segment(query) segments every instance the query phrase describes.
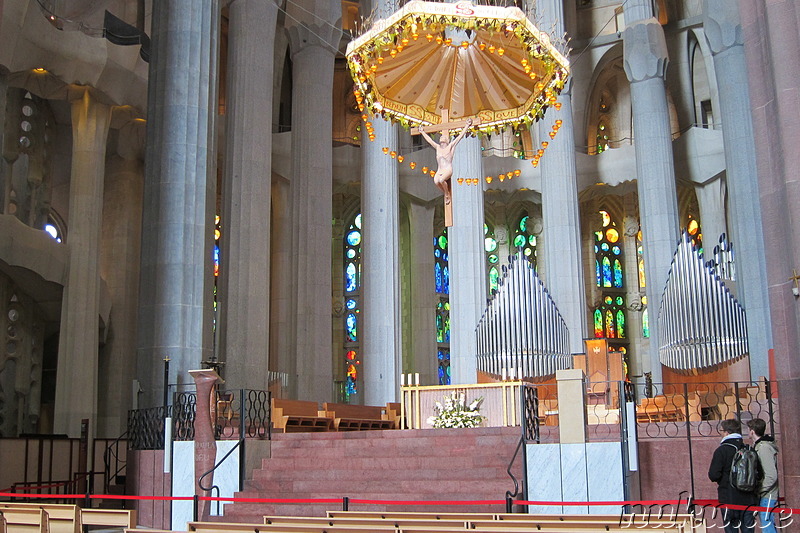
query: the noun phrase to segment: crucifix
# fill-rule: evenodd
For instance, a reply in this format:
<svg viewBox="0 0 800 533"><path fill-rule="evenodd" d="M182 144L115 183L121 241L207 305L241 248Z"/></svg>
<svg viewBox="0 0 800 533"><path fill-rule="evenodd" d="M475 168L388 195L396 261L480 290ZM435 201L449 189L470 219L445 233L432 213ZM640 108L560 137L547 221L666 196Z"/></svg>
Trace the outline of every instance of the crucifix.
<svg viewBox="0 0 800 533"><path fill-rule="evenodd" d="M800 275L798 275L797 270L793 268L792 272L793 276L788 281L794 281L794 287L792 287L792 291L795 296L800 296Z"/></svg>
<svg viewBox="0 0 800 533"><path fill-rule="evenodd" d="M452 164L456 146L463 138L474 123L473 119L454 121L449 121L449 112L446 108L441 111L442 119L440 124L423 127L421 125L415 133L421 134L430 145L435 149L438 167L434 177L434 184L443 191L444 196L444 215L446 228L452 226L452 194L451 179L453 172ZM450 129L463 128L455 139L450 140ZM429 132L437 132L441 132L438 144L429 136Z"/></svg>

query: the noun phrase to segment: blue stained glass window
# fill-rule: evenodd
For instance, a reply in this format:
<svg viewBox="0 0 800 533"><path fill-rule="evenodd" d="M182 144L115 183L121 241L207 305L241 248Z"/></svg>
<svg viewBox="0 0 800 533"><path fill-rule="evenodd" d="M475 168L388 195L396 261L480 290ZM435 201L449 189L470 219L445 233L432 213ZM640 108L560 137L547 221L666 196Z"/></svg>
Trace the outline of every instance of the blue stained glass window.
<svg viewBox="0 0 800 533"><path fill-rule="evenodd" d="M648 310L647 308L643 310L642 318L642 322L643 338L650 338L649 321Z"/></svg>
<svg viewBox="0 0 800 533"><path fill-rule="evenodd" d="M348 340L351 342L357 342L357 319L355 313L348 313L346 319L346 327Z"/></svg>
<svg viewBox="0 0 800 533"><path fill-rule="evenodd" d="M348 263L346 267L345 274L345 291L350 292L355 291L357 287L357 269L354 263Z"/></svg>
<svg viewBox="0 0 800 533"><path fill-rule="evenodd" d="M434 267L435 283L435 289L437 293L443 293L444 291L442 268L441 263L437 262Z"/></svg>
<svg viewBox="0 0 800 533"><path fill-rule="evenodd" d="M351 299L348 299L346 303L346 306L348 310L351 310L355 308L356 307L356 303L355 300Z"/></svg>
<svg viewBox="0 0 800 533"><path fill-rule="evenodd" d="M612 287L612 276L610 259L607 257L603 257L602 262L602 285L605 287Z"/></svg>
<svg viewBox="0 0 800 533"><path fill-rule="evenodd" d="M358 246L361 242L361 231L350 231L347 236L347 240L348 244L352 246Z"/></svg>
<svg viewBox="0 0 800 533"><path fill-rule="evenodd" d="M615 245L615 246L612 247L612 252L616 255L620 255L621 251L621 249L620 247Z"/></svg>
<svg viewBox="0 0 800 533"><path fill-rule="evenodd" d="M605 252L606 252L609 250L609 246L607 242L606 244L605 242L601 244L601 250Z"/></svg>
<svg viewBox="0 0 800 533"><path fill-rule="evenodd" d="M349 259L353 259L356 255L356 251L353 249L348 249L346 252L346 257Z"/></svg>
<svg viewBox="0 0 800 533"><path fill-rule="evenodd" d="M449 294L449 267L445 266L443 270L443 291L445 294Z"/></svg>
<svg viewBox="0 0 800 533"><path fill-rule="evenodd" d="M598 260L597 258L595 262L596 270L596 277L597 287L602 286L602 275L599 258Z"/></svg>
<svg viewBox="0 0 800 533"><path fill-rule="evenodd" d="M437 259L438 258L441 256L441 250L437 248L434 251L434 255Z"/></svg>
<svg viewBox="0 0 800 533"><path fill-rule="evenodd" d="M438 364L438 369L439 385L447 385L451 384L450 355L448 350L444 349L439 349L437 354Z"/></svg>
<svg viewBox="0 0 800 533"><path fill-rule="evenodd" d="M623 284L623 271L621 263L618 259L614 259L614 287L621 288Z"/></svg>

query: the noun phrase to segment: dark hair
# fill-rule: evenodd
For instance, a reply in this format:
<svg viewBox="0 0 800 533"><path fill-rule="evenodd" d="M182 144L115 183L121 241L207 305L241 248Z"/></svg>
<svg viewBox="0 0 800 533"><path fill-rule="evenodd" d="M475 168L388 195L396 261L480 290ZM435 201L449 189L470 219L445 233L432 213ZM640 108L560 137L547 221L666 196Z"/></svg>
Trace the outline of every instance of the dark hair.
<svg viewBox="0 0 800 533"><path fill-rule="evenodd" d="M765 433L766 427L766 422L759 418L754 418L747 422L747 425L749 429L753 430L758 437L763 437Z"/></svg>
<svg viewBox="0 0 800 533"><path fill-rule="evenodd" d="M731 433L741 433L741 424L738 420L734 419L727 419L720 422L720 427L724 432Z"/></svg>

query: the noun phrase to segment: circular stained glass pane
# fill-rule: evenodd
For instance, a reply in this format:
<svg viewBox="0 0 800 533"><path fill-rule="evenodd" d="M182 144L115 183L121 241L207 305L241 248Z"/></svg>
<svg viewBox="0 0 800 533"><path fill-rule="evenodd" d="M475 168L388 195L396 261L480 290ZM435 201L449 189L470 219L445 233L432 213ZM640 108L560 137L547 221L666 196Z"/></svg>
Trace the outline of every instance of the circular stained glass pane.
<svg viewBox="0 0 800 533"><path fill-rule="evenodd" d="M693 219L689 221L688 227L688 231L690 235L695 236L697 233L699 229L699 225L697 221Z"/></svg>
<svg viewBox="0 0 800 533"><path fill-rule="evenodd" d="M619 232L614 228L609 228L606 232L606 237L608 241L612 243L616 243L619 239Z"/></svg>
<svg viewBox="0 0 800 533"><path fill-rule="evenodd" d="M450 304L449 302L445 302L444 305L445 310L448 311L450 310Z"/></svg>
<svg viewBox="0 0 800 533"><path fill-rule="evenodd" d="M620 255L621 254L621 250L619 246L613 246L612 248L612 252L616 255Z"/></svg>
<svg viewBox="0 0 800 533"><path fill-rule="evenodd" d="M530 245L535 247L537 243L537 239L535 235L530 235L528 239Z"/></svg>
<svg viewBox="0 0 800 533"><path fill-rule="evenodd" d="M609 247L608 243L605 243L605 242L601 244L601 250L605 252L609 251Z"/></svg>
<svg viewBox="0 0 800 533"><path fill-rule="evenodd" d="M604 303L608 305L611 305L613 302L613 300L611 296L605 296L604 299Z"/></svg>
<svg viewBox="0 0 800 533"><path fill-rule="evenodd" d="M524 235L517 235L514 240L514 246L517 248L525 246L526 240Z"/></svg>
<svg viewBox="0 0 800 533"><path fill-rule="evenodd" d="M438 258L441 256L441 250L438 248L436 248L434 252L435 257Z"/></svg>
<svg viewBox="0 0 800 533"><path fill-rule="evenodd" d="M448 241L446 236L442 235L443 236L440 236L438 240L438 244L441 249L446 249Z"/></svg>
<svg viewBox="0 0 800 533"><path fill-rule="evenodd" d="M485 250L488 252L493 252L497 247L497 243L495 239L491 237L486 237L485 240Z"/></svg>
<svg viewBox="0 0 800 533"><path fill-rule="evenodd" d="M610 215L605 211L600 211L600 213L602 217L603 223L603 227L607 227L610 223L611 222Z"/></svg>
<svg viewBox="0 0 800 533"><path fill-rule="evenodd" d="M623 305L623 297L621 296L617 296L616 299L616 304L619 305Z"/></svg>
<svg viewBox="0 0 800 533"><path fill-rule="evenodd" d="M9 320L13 322L19 319L19 312L15 309L10 309L8 312L8 316Z"/></svg>
<svg viewBox="0 0 800 533"><path fill-rule="evenodd" d="M26 136L22 136L19 140L19 145L23 148L28 148L31 146L31 142L29 138Z"/></svg>
<svg viewBox="0 0 800 533"><path fill-rule="evenodd" d="M488 234L489 229L487 224L485 224L483 225L484 229L484 233L485 235Z"/></svg>
<svg viewBox="0 0 800 533"><path fill-rule="evenodd" d="M525 232L527 228L527 222L529 217L525 216L520 220L519 227L520 231Z"/></svg>
<svg viewBox="0 0 800 533"><path fill-rule="evenodd" d="M351 246L357 246L361 241L361 235L360 231L355 230L348 233L347 238L347 243Z"/></svg>
<svg viewBox="0 0 800 533"><path fill-rule="evenodd" d="M643 295L641 300L643 305L647 305L647 297Z"/></svg>
<svg viewBox="0 0 800 533"><path fill-rule="evenodd" d="M355 227L360 229L362 227L361 224L361 214L359 213L355 218L354 223Z"/></svg>
<svg viewBox="0 0 800 533"><path fill-rule="evenodd" d="M354 360L356 356L356 352L353 350L351 350L347 352L346 355L347 360Z"/></svg>
<svg viewBox="0 0 800 533"><path fill-rule="evenodd" d="M492 254L488 256L488 261L492 264L496 264L498 261L499 260L497 255L496 254Z"/></svg>
<svg viewBox="0 0 800 533"><path fill-rule="evenodd" d="M524 255L527 257L531 255L532 254L532 250L529 248L525 248L524 251Z"/></svg>
<svg viewBox="0 0 800 533"><path fill-rule="evenodd" d="M352 259L355 258L356 254L356 252L354 249L350 248L346 251L346 256L348 259Z"/></svg>
<svg viewBox="0 0 800 533"><path fill-rule="evenodd" d="M33 112L33 108L31 106L26 104L22 108L22 112L24 116L28 117L32 116Z"/></svg>
<svg viewBox="0 0 800 533"><path fill-rule="evenodd" d="M355 309L356 305L356 301L353 299L348 299L346 302L346 308L349 310Z"/></svg>

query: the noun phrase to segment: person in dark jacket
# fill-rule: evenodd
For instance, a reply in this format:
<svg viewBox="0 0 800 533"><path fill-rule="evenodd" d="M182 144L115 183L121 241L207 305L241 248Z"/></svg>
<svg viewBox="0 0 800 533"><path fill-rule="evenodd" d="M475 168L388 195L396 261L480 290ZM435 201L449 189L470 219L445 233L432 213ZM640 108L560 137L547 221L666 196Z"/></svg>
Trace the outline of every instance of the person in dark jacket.
<svg viewBox="0 0 800 533"><path fill-rule="evenodd" d="M720 427L723 437L719 446L715 451L709 469L708 476L711 481L718 483L718 500L723 506L724 533L753 533L755 526L755 516L752 510L726 508L725 505L745 506L754 506L759 503L758 494L743 492L730 485L730 473L734 454L745 445L741 433L741 423L737 420L729 419L721 422Z"/></svg>

